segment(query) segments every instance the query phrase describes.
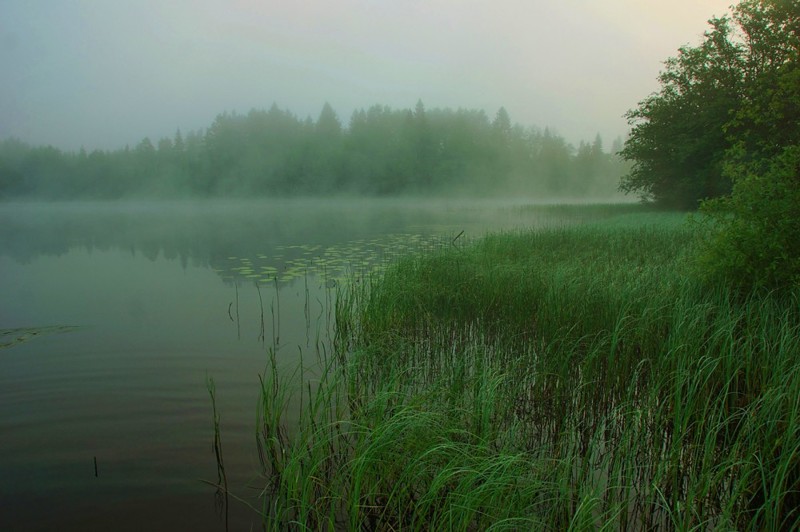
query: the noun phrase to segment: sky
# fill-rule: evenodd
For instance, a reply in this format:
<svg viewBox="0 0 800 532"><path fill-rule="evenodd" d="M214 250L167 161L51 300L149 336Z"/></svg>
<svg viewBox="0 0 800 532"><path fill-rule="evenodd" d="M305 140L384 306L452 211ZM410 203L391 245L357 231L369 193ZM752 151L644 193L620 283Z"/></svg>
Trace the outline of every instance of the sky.
<svg viewBox="0 0 800 532"><path fill-rule="evenodd" d="M208 127L219 113L267 109L274 103L302 118L316 118L327 101L346 127L353 110L378 104L410 109L421 99L427 108L482 109L492 118L502 105L514 121L525 126L549 127L574 144L600 134L607 143L629 131L623 114L658 88L657 76L665 60L686 44L699 44L710 17L725 15L732 0L171 0L0 0L0 139L12 137L37 145L48 144L67 150L115 149L136 144L146 136L153 140Z"/></svg>

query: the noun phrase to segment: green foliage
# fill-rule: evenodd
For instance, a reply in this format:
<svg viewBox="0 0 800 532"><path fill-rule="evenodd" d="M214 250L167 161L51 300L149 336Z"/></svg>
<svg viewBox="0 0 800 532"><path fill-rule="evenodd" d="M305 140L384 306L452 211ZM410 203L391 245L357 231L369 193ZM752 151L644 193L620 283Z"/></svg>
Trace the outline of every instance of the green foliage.
<svg viewBox="0 0 800 532"><path fill-rule="evenodd" d="M403 260L374 284L356 283L338 297L335 355L310 382L295 436L286 435L280 398L297 382L266 383L260 425L262 455L273 459L265 469L265 528L279 530L294 526L314 529L477 530L492 529L581 530L790 530L800 518L800 369L796 355L800 347L798 294L751 294L739 301L723 290L708 290L686 278L683 257L691 254L694 235L681 216L632 211L597 225L490 236L476 244Z"/></svg>
<svg viewBox="0 0 800 532"><path fill-rule="evenodd" d="M700 47L682 47L677 57L669 59L660 77L661 91L640 103L640 107L627 113L634 130L620 154L634 163L631 171L623 180L621 189L668 206L693 208L703 201L703 212L708 215L710 236L699 260L700 275L749 289L754 286L780 288L800 282L800 207L798 161L800 145L800 4L791 0L745 0L733 8L731 17L710 20L711 28Z"/></svg>
<svg viewBox="0 0 800 532"><path fill-rule="evenodd" d="M420 100L413 109L396 110L380 105L354 111L348 127L343 126L332 107L326 102L317 120L302 120L275 105L268 110L252 110L245 115L225 113L218 116L207 130L153 141L144 138L134 149L73 154L51 148L31 147L11 139L0 143L0 192L4 198L34 196L51 198L145 196L263 196L344 193L383 195L400 194L445 194L450 197L501 193L567 197L590 193L610 197L626 165L615 156L604 152L599 138L588 151L582 145L579 155L564 139L550 132L514 125L503 107L491 122L483 111L439 109L427 110Z"/></svg>
<svg viewBox="0 0 800 532"><path fill-rule="evenodd" d="M638 108L628 112L627 117L633 129L620 155L633 163L631 172L622 180L621 189L668 206L694 208L703 200L722 196L730 193L733 175L725 171L731 157L738 158L743 148L748 160L774 155L798 135L797 101L799 80L795 72L797 63L799 6L796 2L784 0L745 0L733 8L732 16L711 20L703 42L698 47L682 46L677 56L666 61L666 70L659 75L661 90L640 103Z"/></svg>
<svg viewBox="0 0 800 532"><path fill-rule="evenodd" d="M700 47L682 47L676 57L667 59L665 71L660 74L661 91L642 101L637 109L629 111L626 116L633 129L621 153L622 157L634 163L630 172L622 181L621 190L639 193L643 199L652 200L669 207L695 208L701 199L718 196L729 191L729 185L722 173L722 157L731 144L723 130L741 99L743 76L741 65L742 48L731 42L732 27L728 18L710 20L713 29L706 33L705 40Z"/></svg>
<svg viewBox="0 0 800 532"><path fill-rule="evenodd" d="M800 285L800 7L796 2L776 1L745 1L736 8L735 16L750 39L751 52L749 69L751 76L746 86L745 98L727 127L734 144L726 153L725 173L734 184L731 196L703 204L703 211L711 218L711 235L700 260L703 275L747 289L755 286L773 289Z"/></svg>
<svg viewBox="0 0 800 532"><path fill-rule="evenodd" d="M711 216L712 226L708 244L700 257L702 275L748 289L752 287L779 288L789 286L800 286L800 144L785 149L782 154L771 159L768 168L756 173L741 165L729 170L736 176L732 196L704 203L703 211Z"/></svg>

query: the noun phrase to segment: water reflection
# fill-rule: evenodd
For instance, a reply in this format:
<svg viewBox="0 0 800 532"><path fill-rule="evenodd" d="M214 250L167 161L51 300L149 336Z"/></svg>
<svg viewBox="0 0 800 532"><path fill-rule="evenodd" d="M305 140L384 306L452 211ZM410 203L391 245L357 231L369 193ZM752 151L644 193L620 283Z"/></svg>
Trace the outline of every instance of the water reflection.
<svg viewBox="0 0 800 532"><path fill-rule="evenodd" d="M227 479L237 495L256 498L263 486L254 434L259 379L269 350L288 371L296 370L299 355L317 353L330 337L335 293L341 281L378 271L409 250L427 250L463 241L489 231L579 220L513 203L449 203L393 200L347 201L295 200L287 201L19 204L0 204L0 329L65 325L81 326L68 334L47 334L3 350L0 355L0 475L11 488L1 493L3 506L17 508L15 516L0 514L0 529L148 529L156 517L160 523L180 522L182 529L222 529L207 514L213 511L213 493L197 480L215 478L211 407L205 379L214 377ZM247 509L230 518L246 530L253 517ZM58 521L42 522L40 508L58 508ZM96 457L100 476L93 476ZM132 517L120 524L120 513Z"/></svg>
<svg viewBox="0 0 800 532"><path fill-rule="evenodd" d="M102 251L121 249L154 260L159 257L180 260L182 265L204 265L227 272L233 271L230 257L273 261L262 265L296 273L307 264L292 262L317 256L327 260L353 255L357 260L362 247L381 246L380 253L401 252L406 235L455 235L462 231L469 237L481 236L485 231L551 223L555 216L546 209L531 209L522 202L451 202L416 200L293 200L134 202L7 203L0 203L0 254L21 262L29 261L39 255L61 255L77 248ZM560 223L569 221L569 213L559 212Z"/></svg>
<svg viewBox="0 0 800 532"><path fill-rule="evenodd" d="M160 255L168 259L178 258L184 263L223 265L228 256L243 257L253 253L290 255L296 244L328 246L401 229L405 232L423 228L427 232L454 211L421 205L414 206L395 202L333 202L288 200L284 201L220 202L120 202L28 203L0 204L0 253L20 261L28 261L40 254L59 255L77 247L92 250L124 249L154 260Z"/></svg>

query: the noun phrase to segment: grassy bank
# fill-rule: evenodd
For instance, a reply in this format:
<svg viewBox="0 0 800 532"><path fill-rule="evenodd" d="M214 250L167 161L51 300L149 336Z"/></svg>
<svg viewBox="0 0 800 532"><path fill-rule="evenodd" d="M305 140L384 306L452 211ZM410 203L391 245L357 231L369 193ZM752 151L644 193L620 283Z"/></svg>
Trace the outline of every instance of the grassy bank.
<svg viewBox="0 0 800 532"><path fill-rule="evenodd" d="M355 283L337 299L337 343L332 353L319 353L320 372L283 377L276 371L265 372L258 434L267 484L264 513L268 528L526 529L788 529L800 519L800 293L735 295L694 283L688 273L695 234L679 215L632 213L592 225L490 236L468 246L404 259L373 283ZM304 400L298 423L287 424L288 394L302 391Z"/></svg>

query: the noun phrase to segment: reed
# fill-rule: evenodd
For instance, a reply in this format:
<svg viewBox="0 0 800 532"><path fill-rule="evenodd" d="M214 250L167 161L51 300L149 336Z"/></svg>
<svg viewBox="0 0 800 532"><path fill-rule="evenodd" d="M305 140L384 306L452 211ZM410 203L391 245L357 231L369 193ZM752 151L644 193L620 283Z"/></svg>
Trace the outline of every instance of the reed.
<svg viewBox="0 0 800 532"><path fill-rule="evenodd" d="M800 519L800 292L740 295L693 280L691 259L697 229L686 225L681 215L636 211L597 224L493 235L468 245L400 259L380 277L341 288L335 301L334 357L319 356L316 371L283 376L272 366L263 377L258 439L266 478L264 518L268 529L609 529L791 529ZM289 394L304 389L303 411L297 423L289 423Z"/></svg>
<svg viewBox="0 0 800 532"><path fill-rule="evenodd" d="M216 386L213 378L207 376L206 383L207 389L209 393L212 405L212 415L214 440L212 445L216 461L218 478L216 484L215 501L217 509L224 518L224 522L225 530L228 530L229 522L229 493L227 476L224 463L221 439L220 424L220 417L217 409L216 398Z"/></svg>

